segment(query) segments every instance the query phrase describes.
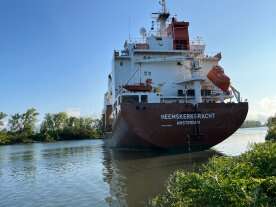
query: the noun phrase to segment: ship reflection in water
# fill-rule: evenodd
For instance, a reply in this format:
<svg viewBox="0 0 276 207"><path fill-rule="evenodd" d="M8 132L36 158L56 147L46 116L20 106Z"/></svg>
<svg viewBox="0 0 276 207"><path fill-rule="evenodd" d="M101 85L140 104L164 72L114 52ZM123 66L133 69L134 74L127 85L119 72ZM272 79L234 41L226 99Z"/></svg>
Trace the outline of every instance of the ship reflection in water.
<svg viewBox="0 0 276 207"><path fill-rule="evenodd" d="M195 171L210 158L214 156L219 156L222 154L213 150L188 154L170 154L146 152L121 152L103 148L103 143L101 140L91 141L81 141L63 142L48 144L38 144L11 146L4 146L0 147L0 207L19 207L23 206L42 207L57 207L61 206L72 207L76 206L81 207L91 206L96 207L108 207L112 206L125 207L138 207L143 206L154 196L159 193L164 189L165 183L171 173L178 169L190 171ZM266 131L265 127L257 129L246 129L240 130L229 139L214 148L228 155L237 155L245 151L249 143L256 142L263 142Z"/></svg>
<svg viewBox="0 0 276 207"><path fill-rule="evenodd" d="M105 153L104 170L105 180L110 186L110 196L107 200L111 206L134 206L145 206L148 200L161 192L164 187L165 182L174 171L178 169L183 169L189 171L195 171L199 165L206 162L209 158L220 155L214 151L208 151L189 154L166 154L150 153L132 152L134 153L126 152L120 152L112 150L107 150Z"/></svg>

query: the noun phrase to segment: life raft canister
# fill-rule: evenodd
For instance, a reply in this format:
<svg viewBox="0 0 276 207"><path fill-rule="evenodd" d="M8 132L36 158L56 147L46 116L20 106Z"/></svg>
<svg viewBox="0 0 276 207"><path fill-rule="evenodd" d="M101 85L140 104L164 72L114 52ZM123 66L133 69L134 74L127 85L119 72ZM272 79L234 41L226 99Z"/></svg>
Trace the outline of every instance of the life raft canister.
<svg viewBox="0 0 276 207"><path fill-rule="evenodd" d="M223 68L220 66L214 66L210 71L207 76L208 78L212 83L223 91L226 92L229 90L230 84L231 81L229 77L225 75Z"/></svg>

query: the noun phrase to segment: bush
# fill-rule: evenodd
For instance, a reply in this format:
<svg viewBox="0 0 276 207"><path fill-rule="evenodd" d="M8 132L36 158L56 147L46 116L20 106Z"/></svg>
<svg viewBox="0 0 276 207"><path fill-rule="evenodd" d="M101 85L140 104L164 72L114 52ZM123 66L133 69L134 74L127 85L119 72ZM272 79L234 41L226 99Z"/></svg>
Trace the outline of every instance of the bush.
<svg viewBox="0 0 276 207"><path fill-rule="evenodd" d="M4 132L2 132L0 130L0 145L10 144L10 138L8 134Z"/></svg>
<svg viewBox="0 0 276 207"><path fill-rule="evenodd" d="M266 137L266 140L270 141L272 140L276 141L276 119L275 117L273 118L274 117L270 118L269 119L267 124L268 128L268 133Z"/></svg>
<svg viewBox="0 0 276 207"><path fill-rule="evenodd" d="M200 173L187 173L183 171L176 171L169 179L165 192L152 200L151 206L158 207L199 207L203 206L210 207L228 206L232 207L269 206L276 206L276 143L269 142L264 144L254 145L250 151L239 157L230 158L228 157L212 158L202 169Z"/></svg>
<svg viewBox="0 0 276 207"><path fill-rule="evenodd" d="M272 140L276 141L276 125L274 128L270 128L268 131L268 133L266 137L266 140L269 141L274 141Z"/></svg>

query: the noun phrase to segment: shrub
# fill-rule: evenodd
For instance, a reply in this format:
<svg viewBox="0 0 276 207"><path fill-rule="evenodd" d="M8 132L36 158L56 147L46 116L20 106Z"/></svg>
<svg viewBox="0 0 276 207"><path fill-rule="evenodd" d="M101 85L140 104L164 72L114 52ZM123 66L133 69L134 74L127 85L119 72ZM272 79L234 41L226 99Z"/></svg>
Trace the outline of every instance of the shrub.
<svg viewBox="0 0 276 207"><path fill-rule="evenodd" d="M0 145L10 144L10 139L9 135L5 132L1 132L0 130Z"/></svg>
<svg viewBox="0 0 276 207"><path fill-rule="evenodd" d="M270 141L272 140L276 141L276 117L272 118L269 118L267 123L268 129L268 133L266 137L266 140Z"/></svg>
<svg viewBox="0 0 276 207"><path fill-rule="evenodd" d="M183 171L177 171L169 178L165 192L155 198L151 202L151 206L158 207L199 207L203 206L210 207L228 206L232 207L269 206L276 206L276 143L268 142L264 144L254 145L250 151L238 157L228 157L212 158L202 169L199 173L187 173Z"/></svg>

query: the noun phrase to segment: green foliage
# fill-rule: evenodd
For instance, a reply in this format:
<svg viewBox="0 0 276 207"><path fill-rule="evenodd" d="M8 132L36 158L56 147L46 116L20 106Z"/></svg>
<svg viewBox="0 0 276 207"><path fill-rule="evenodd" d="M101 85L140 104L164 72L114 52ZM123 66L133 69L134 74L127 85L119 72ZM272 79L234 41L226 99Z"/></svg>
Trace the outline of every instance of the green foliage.
<svg viewBox="0 0 276 207"><path fill-rule="evenodd" d="M74 140L83 139L100 138L102 135L102 124L101 120L95 119L89 117L83 118L85 117L78 118L74 117L70 117L64 112L53 114L46 114L44 119L40 127L39 133L36 129L37 117L39 114L36 109L32 108L22 114L18 113L11 115L8 121L8 129L1 129L4 124L2 120L8 116L4 113L0 112L0 145L6 144L29 143L36 141L41 142L51 142L61 140Z"/></svg>
<svg viewBox="0 0 276 207"><path fill-rule="evenodd" d="M199 207L203 206L210 207L228 206L233 207L268 206L276 206L276 142L268 142L264 144L254 145L250 151L239 157L227 157L213 158L203 168L200 173L187 173L182 171L178 171L173 174L168 181L166 191L152 200L151 206L158 207Z"/></svg>
<svg viewBox="0 0 276 207"><path fill-rule="evenodd" d="M37 109L32 108L30 109L29 109L22 115L23 131L26 135L30 137L30 136L34 135L36 120L37 122L37 116L40 114L35 110Z"/></svg>
<svg viewBox="0 0 276 207"><path fill-rule="evenodd" d="M0 113L0 127L1 127L4 125L3 120L3 119L7 117L7 115L5 113L1 112ZM0 128L0 129L1 129L2 128Z"/></svg>
<svg viewBox="0 0 276 207"><path fill-rule="evenodd" d="M10 140L11 140L9 136L6 132L0 131L0 145L10 144Z"/></svg>
<svg viewBox="0 0 276 207"><path fill-rule="evenodd" d="M68 117L67 113L61 112L63 113L51 114L46 114L45 118L41 126L40 132L41 134L41 138L45 141L64 140L87 139L92 138L96 138L101 136L101 131L99 131L98 123L99 121L98 120L94 120L91 118L84 118Z"/></svg>
<svg viewBox="0 0 276 207"><path fill-rule="evenodd" d="M269 129L268 128L268 133L266 137L266 140L275 140L276 142L276 117L272 117L268 119L267 125Z"/></svg>
<svg viewBox="0 0 276 207"><path fill-rule="evenodd" d="M46 114L44 120L41 125L40 129L40 133L39 140L37 141L42 141L51 142L58 138L58 136L56 132L55 124L53 115L49 114Z"/></svg>
<svg viewBox="0 0 276 207"><path fill-rule="evenodd" d="M9 126L10 130L9 132L10 140L11 138L10 143L27 143L32 142L32 138L35 134L35 125L37 120L37 116L40 114L33 108L29 109L24 113L22 114L17 113L11 116L9 120Z"/></svg>

